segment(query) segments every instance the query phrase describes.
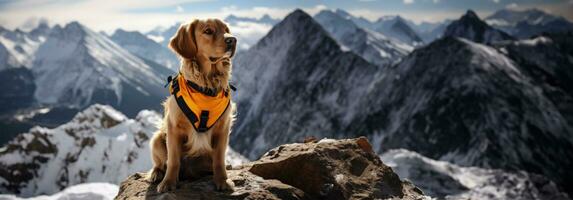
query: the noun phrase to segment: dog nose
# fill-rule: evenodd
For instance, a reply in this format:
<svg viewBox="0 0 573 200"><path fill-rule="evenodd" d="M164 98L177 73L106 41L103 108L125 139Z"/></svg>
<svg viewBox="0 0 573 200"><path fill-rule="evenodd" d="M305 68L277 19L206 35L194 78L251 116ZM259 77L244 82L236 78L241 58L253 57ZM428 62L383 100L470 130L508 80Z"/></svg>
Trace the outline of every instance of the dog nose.
<svg viewBox="0 0 573 200"><path fill-rule="evenodd" d="M227 45L228 46L232 46L236 43L237 39L234 37L227 37L226 39L225 37L225 42Z"/></svg>

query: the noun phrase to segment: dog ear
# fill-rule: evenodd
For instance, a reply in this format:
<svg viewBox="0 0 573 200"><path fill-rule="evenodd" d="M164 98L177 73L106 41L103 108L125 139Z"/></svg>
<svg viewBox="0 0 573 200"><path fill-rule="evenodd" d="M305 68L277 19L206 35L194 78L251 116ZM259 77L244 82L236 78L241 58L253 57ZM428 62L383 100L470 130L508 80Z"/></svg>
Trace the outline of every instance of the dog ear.
<svg viewBox="0 0 573 200"><path fill-rule="evenodd" d="M197 49L194 30L198 22L199 21L195 20L188 24L182 24L179 28L176 34L170 39L169 46L173 51L183 58L192 60L196 57Z"/></svg>

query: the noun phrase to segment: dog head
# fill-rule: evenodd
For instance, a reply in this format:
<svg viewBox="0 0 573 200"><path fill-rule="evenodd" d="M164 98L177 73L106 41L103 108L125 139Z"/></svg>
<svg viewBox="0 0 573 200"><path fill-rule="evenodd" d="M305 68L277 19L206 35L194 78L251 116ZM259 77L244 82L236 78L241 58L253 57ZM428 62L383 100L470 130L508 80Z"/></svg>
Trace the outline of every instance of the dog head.
<svg viewBox="0 0 573 200"><path fill-rule="evenodd" d="M218 62L225 58L229 58L233 57L235 52L237 39L231 34L227 25L220 20L216 19L208 19L204 20L195 20L190 23L182 24L175 35L170 39L169 47L181 57L190 60L203 60L211 62L213 64Z"/></svg>

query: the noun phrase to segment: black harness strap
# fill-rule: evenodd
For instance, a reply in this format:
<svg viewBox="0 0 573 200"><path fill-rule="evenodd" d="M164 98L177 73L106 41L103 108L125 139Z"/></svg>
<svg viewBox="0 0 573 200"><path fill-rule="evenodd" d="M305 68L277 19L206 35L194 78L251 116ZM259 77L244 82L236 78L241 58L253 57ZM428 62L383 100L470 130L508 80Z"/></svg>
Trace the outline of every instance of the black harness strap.
<svg viewBox="0 0 573 200"><path fill-rule="evenodd" d="M206 132L211 128L207 126L209 115L209 111L202 110L198 118L196 114L192 111L190 107L188 107L182 95L177 98L177 94L180 90L178 78L179 74L173 77L169 76L167 85L171 82L172 93L179 107L192 124L193 127L199 132ZM217 95L217 90L214 89L201 87L194 83L190 81L186 81L187 85L200 92L206 95L214 97ZM229 85L231 90L235 91L236 89L233 85ZM199 120L199 126L195 128L195 123ZM225 113L230 104L230 101L224 111ZM226 91L224 95L229 95ZM219 116L218 121L221 116Z"/></svg>
<svg viewBox="0 0 573 200"><path fill-rule="evenodd" d="M200 116L200 120L198 130L200 132L204 132L208 130L207 125L207 123L209 115L209 111L202 110Z"/></svg>

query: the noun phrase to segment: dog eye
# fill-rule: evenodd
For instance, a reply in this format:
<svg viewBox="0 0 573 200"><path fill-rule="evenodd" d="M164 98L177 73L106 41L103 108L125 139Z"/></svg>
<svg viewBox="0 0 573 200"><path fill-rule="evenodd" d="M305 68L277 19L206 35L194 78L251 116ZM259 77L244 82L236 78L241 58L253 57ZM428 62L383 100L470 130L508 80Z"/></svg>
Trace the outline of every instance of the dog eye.
<svg viewBox="0 0 573 200"><path fill-rule="evenodd" d="M213 32L211 29L205 29L204 32L204 34L210 35L214 33Z"/></svg>

